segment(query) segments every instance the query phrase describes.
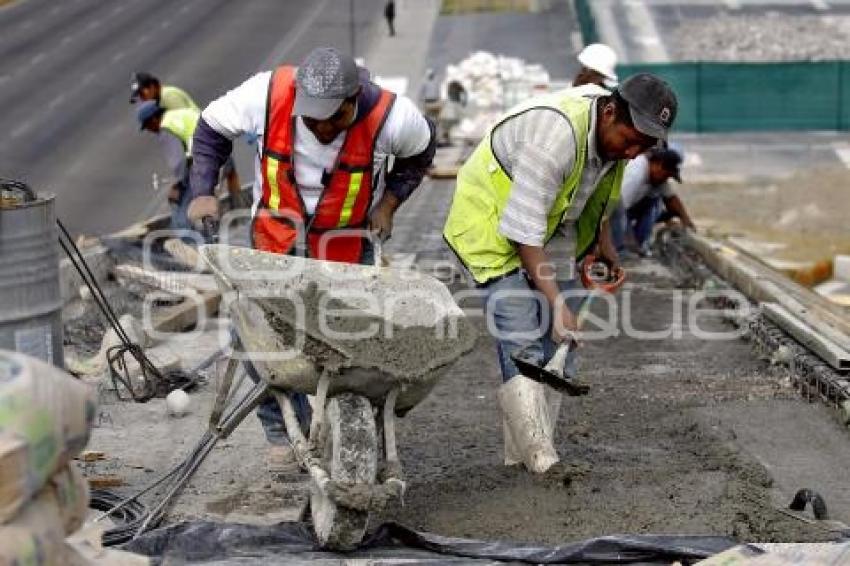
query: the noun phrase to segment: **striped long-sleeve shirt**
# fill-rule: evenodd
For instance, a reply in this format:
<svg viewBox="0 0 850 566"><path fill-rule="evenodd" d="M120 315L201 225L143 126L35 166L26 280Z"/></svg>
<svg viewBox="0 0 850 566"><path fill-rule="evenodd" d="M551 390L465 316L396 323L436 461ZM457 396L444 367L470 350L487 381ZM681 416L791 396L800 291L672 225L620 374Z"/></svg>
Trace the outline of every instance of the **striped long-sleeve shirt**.
<svg viewBox="0 0 850 566"><path fill-rule="evenodd" d="M572 125L566 116L550 108L538 107L509 118L497 127L492 134L492 147L496 158L513 182L509 198L501 217L499 229L502 235L517 243L534 246L544 246L546 239L547 217L566 178L572 173L576 159L576 141ZM614 163L602 161L596 149L596 101L592 106L586 160L579 188L565 216L563 229L568 239L575 243L575 222L601 179Z"/></svg>

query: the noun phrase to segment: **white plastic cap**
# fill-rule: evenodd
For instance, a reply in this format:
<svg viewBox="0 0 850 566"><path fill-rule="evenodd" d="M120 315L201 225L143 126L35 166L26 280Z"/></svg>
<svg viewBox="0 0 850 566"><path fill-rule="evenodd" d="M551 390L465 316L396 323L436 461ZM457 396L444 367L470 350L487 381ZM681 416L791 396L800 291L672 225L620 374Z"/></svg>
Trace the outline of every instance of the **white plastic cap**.
<svg viewBox="0 0 850 566"><path fill-rule="evenodd" d="M595 43L587 46L578 54L577 59L583 66L601 74L611 81L617 81L618 79L615 69L617 62L617 56L612 48L604 44L599 43Z"/></svg>

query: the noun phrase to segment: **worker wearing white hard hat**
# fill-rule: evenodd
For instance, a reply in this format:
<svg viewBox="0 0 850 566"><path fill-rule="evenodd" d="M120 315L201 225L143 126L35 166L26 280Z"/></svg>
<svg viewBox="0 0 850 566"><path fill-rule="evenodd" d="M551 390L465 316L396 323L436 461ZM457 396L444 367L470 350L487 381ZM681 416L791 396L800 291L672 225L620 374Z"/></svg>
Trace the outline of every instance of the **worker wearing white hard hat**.
<svg viewBox="0 0 850 566"><path fill-rule="evenodd" d="M609 89L617 86L618 78L616 73L617 55L611 47L600 43L595 43L587 46L578 54L577 59L582 67L573 81L573 86L579 86L593 84Z"/></svg>

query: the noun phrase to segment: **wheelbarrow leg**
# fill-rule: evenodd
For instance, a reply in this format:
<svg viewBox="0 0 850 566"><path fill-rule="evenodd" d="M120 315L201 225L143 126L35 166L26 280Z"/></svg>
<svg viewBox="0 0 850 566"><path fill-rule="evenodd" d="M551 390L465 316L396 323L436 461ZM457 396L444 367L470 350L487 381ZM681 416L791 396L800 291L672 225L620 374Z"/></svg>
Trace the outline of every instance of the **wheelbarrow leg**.
<svg viewBox="0 0 850 566"><path fill-rule="evenodd" d="M386 464L385 485L391 488L398 499L403 503L403 498L406 487L403 477L402 467L398 456L395 432L395 408L398 396L400 392L400 388L396 387L388 395L383 408L383 422Z"/></svg>

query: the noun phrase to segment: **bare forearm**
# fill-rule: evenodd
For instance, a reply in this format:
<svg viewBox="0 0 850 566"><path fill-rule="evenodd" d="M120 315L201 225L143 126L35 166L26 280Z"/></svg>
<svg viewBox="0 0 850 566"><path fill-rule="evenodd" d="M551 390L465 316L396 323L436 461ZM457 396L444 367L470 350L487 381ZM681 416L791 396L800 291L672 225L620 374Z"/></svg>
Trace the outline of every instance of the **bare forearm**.
<svg viewBox="0 0 850 566"><path fill-rule="evenodd" d="M610 268L615 271L619 266L619 259L617 250L612 237L609 219L607 217L601 222L598 243L599 251L599 255L608 263Z"/></svg>
<svg viewBox="0 0 850 566"><path fill-rule="evenodd" d="M693 228L694 225L681 199L676 195L670 197L666 200L665 204L669 211L680 218L682 222L686 227Z"/></svg>
<svg viewBox="0 0 850 566"><path fill-rule="evenodd" d="M554 307L557 303L558 297L560 290L557 283L555 266L549 259L546 253L542 247L517 244L518 251L523 267L529 275L534 283L535 287L545 296L550 306Z"/></svg>

